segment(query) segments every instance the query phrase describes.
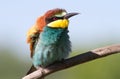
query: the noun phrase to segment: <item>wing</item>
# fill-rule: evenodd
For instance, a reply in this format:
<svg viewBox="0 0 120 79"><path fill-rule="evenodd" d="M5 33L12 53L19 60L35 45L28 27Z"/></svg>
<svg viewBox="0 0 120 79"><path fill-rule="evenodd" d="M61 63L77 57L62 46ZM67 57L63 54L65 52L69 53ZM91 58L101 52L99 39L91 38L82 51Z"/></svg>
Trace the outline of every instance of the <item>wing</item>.
<svg viewBox="0 0 120 79"><path fill-rule="evenodd" d="M33 26L28 30L27 35L27 43L31 44L30 45L30 49L31 53L30 56L32 57L34 53L35 45L37 42L40 32L37 28L36 26Z"/></svg>
<svg viewBox="0 0 120 79"><path fill-rule="evenodd" d="M27 43L31 44L30 45L31 57L33 56L35 47L37 43L39 35L40 35L40 31L41 33L43 29L46 24L45 22L45 18L46 17L42 16L38 18L34 26L33 26L28 30L27 35Z"/></svg>

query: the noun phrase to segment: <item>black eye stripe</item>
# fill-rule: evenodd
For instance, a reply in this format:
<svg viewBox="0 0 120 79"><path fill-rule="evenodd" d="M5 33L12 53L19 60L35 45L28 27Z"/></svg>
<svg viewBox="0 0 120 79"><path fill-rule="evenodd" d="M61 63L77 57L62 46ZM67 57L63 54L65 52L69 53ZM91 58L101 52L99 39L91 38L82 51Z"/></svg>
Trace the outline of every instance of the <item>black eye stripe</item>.
<svg viewBox="0 0 120 79"><path fill-rule="evenodd" d="M63 17L52 17L58 19L63 19Z"/></svg>
<svg viewBox="0 0 120 79"><path fill-rule="evenodd" d="M47 20L52 21L60 19L63 19L63 17L54 17L50 18Z"/></svg>
<svg viewBox="0 0 120 79"><path fill-rule="evenodd" d="M56 20L60 19L64 19L64 17L59 17L53 16L55 17L47 18L46 17L46 22L49 23Z"/></svg>

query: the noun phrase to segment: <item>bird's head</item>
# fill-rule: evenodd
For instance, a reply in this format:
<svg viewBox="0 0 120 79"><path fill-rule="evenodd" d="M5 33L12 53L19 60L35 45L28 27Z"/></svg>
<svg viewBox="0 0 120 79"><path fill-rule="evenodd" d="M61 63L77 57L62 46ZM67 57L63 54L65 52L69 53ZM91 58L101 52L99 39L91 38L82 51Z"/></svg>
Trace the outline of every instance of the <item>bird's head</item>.
<svg viewBox="0 0 120 79"><path fill-rule="evenodd" d="M68 12L64 9L57 8L55 9L54 9L47 11L44 15L39 18L38 17L37 24L38 22L38 27L41 31L45 25L46 26L53 28L67 28L69 23L69 20L68 19L73 16L79 14L77 13L72 12L74 13L66 13Z"/></svg>

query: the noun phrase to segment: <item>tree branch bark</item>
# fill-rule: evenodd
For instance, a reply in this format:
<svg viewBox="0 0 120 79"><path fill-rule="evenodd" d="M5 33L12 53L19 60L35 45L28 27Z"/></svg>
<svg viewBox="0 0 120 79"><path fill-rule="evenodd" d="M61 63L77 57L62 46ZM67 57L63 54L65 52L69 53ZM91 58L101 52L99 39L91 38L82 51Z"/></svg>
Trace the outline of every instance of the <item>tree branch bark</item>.
<svg viewBox="0 0 120 79"><path fill-rule="evenodd" d="M113 54L120 53L120 44L116 44L118 45L113 45L105 47L95 49L79 55L72 57L61 62L57 63L54 64L46 68L42 69L42 72L41 69L39 69L28 75L22 78L23 79L35 79L39 78L40 79L52 73L65 69L72 67L76 65L77 65L90 61L100 58ZM44 74L42 73L44 70Z"/></svg>

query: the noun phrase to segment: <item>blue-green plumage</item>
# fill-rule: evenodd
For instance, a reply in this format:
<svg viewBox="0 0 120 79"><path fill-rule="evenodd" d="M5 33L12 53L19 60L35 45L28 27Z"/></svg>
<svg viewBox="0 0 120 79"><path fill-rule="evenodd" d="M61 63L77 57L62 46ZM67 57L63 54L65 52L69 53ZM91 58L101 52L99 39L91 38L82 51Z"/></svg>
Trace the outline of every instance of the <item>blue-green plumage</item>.
<svg viewBox="0 0 120 79"><path fill-rule="evenodd" d="M66 27L65 29L59 28L51 28L47 26L43 29L43 31L40 35L34 51L33 62L34 66L36 67L40 66L45 67L55 62L56 61L61 61L61 60L66 58L69 54L71 51L71 42L69 41L68 30Z"/></svg>

